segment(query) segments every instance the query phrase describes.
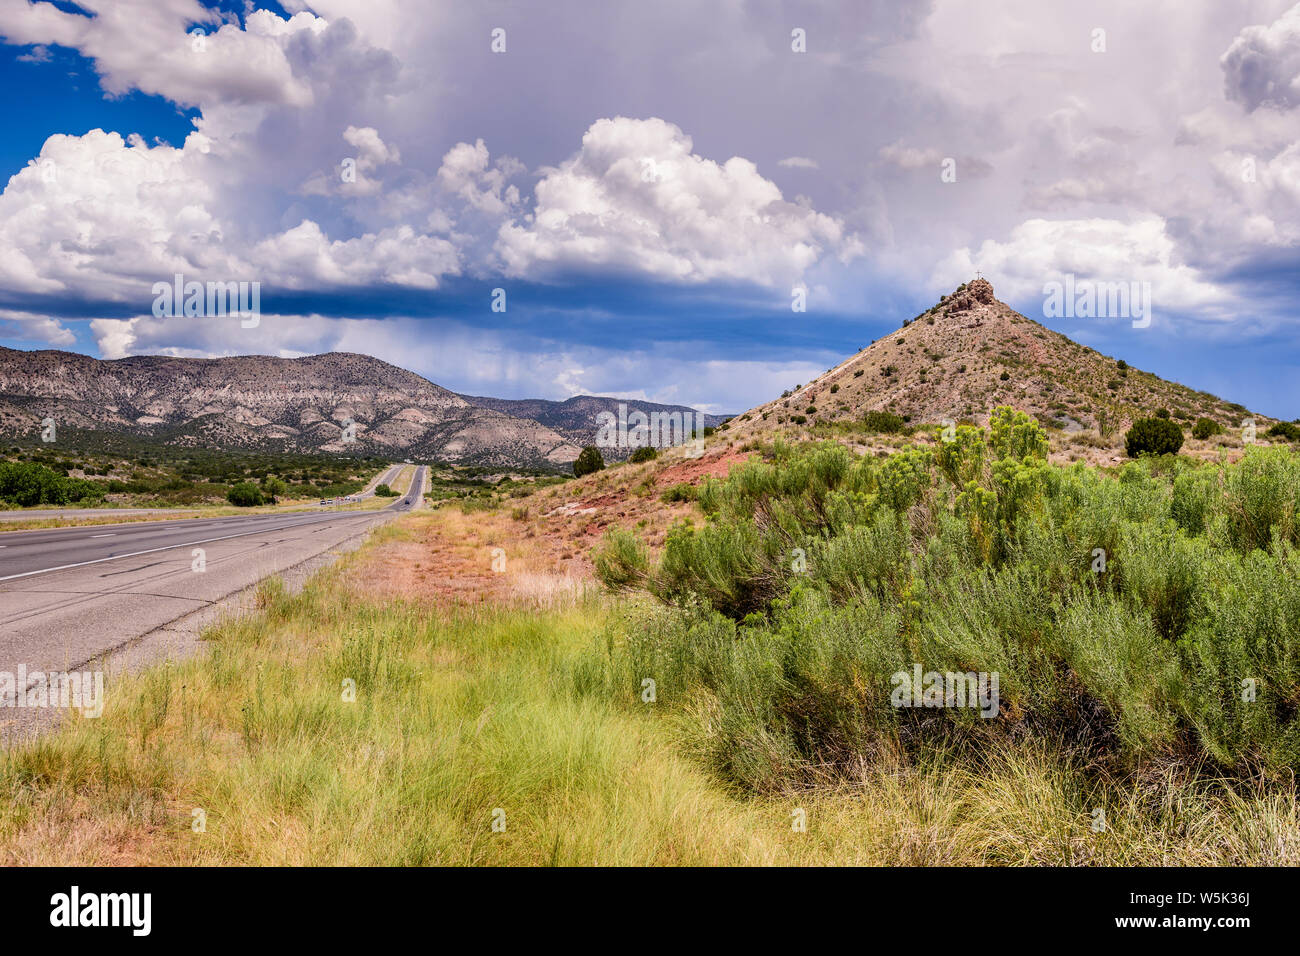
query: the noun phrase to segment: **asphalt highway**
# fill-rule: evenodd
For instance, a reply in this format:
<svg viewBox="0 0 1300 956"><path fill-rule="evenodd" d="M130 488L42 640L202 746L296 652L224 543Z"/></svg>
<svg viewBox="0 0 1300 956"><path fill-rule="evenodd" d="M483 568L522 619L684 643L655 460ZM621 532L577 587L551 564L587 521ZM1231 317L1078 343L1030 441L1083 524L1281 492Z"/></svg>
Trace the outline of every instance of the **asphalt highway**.
<svg viewBox="0 0 1300 956"><path fill-rule="evenodd" d="M409 490L386 508L146 522L0 533L0 672L86 669L100 658L275 574L328 552L397 514L420 506L428 469L418 465ZM381 478L394 478L401 465ZM0 725L7 713L0 708Z"/></svg>

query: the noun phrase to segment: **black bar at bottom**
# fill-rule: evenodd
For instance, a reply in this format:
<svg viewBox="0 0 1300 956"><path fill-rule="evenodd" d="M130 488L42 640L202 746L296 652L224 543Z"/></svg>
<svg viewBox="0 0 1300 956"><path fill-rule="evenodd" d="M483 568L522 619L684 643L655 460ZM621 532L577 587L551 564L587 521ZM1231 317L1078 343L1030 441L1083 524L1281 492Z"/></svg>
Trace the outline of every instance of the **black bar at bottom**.
<svg viewBox="0 0 1300 956"><path fill-rule="evenodd" d="M112 939L126 943L264 943L382 945L376 934L413 933L433 944L445 941L501 943L503 935L546 947L580 941L585 929L606 931L586 939L608 948L678 945L687 926L693 944L712 937L733 945L747 938L772 945L769 934L785 930L811 941L832 932L875 944L896 938L902 943L1011 940L1076 941L1131 938L1180 940L1196 936L1228 945L1261 928L1277 934L1294 916L1294 872L1280 869L1089 869L635 870L361 869L68 869L0 869L0 897L8 945L32 938ZM627 935L607 935L621 925Z"/></svg>

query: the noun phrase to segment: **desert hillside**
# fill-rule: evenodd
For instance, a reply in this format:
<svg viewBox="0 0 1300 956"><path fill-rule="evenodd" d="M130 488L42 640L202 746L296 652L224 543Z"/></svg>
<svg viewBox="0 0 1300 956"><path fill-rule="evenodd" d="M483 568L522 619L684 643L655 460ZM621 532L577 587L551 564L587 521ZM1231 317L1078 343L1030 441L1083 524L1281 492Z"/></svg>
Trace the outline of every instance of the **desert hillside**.
<svg viewBox="0 0 1300 956"><path fill-rule="evenodd" d="M966 421L984 424L992 407L1009 404L1034 416L1047 429L1056 456L1104 461L1122 454L1123 434L1134 420L1167 410L1172 419L1190 427L1199 417L1211 418L1225 430L1209 446L1239 445L1242 422L1253 417L1260 432L1274 421L1240 406L1128 366L1122 359L1108 357L1024 316L995 298L992 285L982 277L962 286L894 332L872 343L819 377L737 417L727 425L728 437L750 436L780 430L834 434L862 432L866 412L892 413L907 427ZM1189 442L1189 451L1208 450Z"/></svg>
<svg viewBox="0 0 1300 956"><path fill-rule="evenodd" d="M288 359L257 355L206 359L143 356L107 361L69 352L51 350L28 352L0 348L0 428L21 435L39 430L41 419L52 416L59 427L123 433L176 445L309 452L376 454L505 467L565 467L579 450L553 430L541 424L473 404L418 375L369 356L350 353L333 353ZM350 419L356 429L344 432Z"/></svg>

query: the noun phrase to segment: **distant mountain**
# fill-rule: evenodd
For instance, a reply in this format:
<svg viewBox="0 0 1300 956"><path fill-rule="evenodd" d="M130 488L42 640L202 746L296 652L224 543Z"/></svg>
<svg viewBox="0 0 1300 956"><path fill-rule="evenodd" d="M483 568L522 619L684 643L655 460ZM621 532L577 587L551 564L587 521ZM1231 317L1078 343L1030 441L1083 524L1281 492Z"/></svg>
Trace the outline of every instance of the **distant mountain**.
<svg viewBox="0 0 1300 956"><path fill-rule="evenodd" d="M251 356L204 359L141 356L109 361L55 350L29 352L0 348L0 428L11 434L39 432L41 419L52 417L58 426L120 433L176 445L287 451L374 454L497 467L566 469L580 451L570 440L543 424L473 403L415 374L364 354L334 353L291 359ZM346 441L348 419L354 423L355 442Z"/></svg>
<svg viewBox="0 0 1300 956"><path fill-rule="evenodd" d="M628 415L637 410L649 415L653 412L669 414L695 415L697 410L688 406L659 404L644 401L581 395L562 401L535 399L522 399L518 400L462 395L467 402L514 416L533 420L555 431L578 447L595 444L596 433L599 426L598 417L604 411L618 417L620 404L626 407ZM620 459L630 454L630 449L601 448L604 459ZM716 427L730 416L704 414L704 426ZM689 421L695 423L693 416Z"/></svg>

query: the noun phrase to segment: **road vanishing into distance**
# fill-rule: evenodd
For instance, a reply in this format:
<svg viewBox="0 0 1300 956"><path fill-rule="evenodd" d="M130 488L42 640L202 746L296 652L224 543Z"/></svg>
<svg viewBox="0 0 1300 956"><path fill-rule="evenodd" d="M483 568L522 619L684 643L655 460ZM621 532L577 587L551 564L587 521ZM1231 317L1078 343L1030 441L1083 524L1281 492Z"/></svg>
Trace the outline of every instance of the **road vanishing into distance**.
<svg viewBox="0 0 1300 956"><path fill-rule="evenodd" d="M392 466L385 472L370 481L361 492L351 497L359 499L372 497L376 488L381 484L392 485L397 479L407 465L399 464Z"/></svg>
<svg viewBox="0 0 1300 956"><path fill-rule="evenodd" d="M166 628L220 602L266 577L293 568L351 541L392 516L420 506L428 469L417 465L409 490L386 508L181 519L0 533L0 672L67 671L96 669L87 665L142 638L167 646ZM176 647L194 640L195 627L180 626L172 642ZM398 464L380 478L391 483L404 466ZM0 724L16 712L0 707Z"/></svg>

